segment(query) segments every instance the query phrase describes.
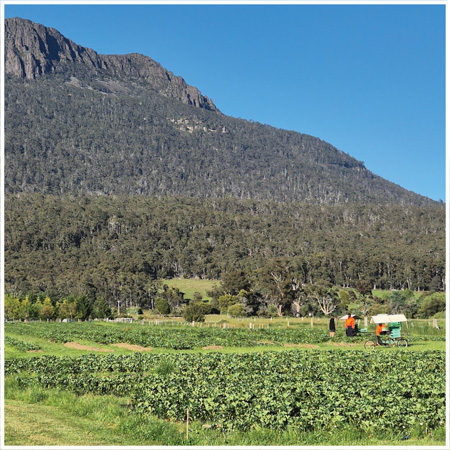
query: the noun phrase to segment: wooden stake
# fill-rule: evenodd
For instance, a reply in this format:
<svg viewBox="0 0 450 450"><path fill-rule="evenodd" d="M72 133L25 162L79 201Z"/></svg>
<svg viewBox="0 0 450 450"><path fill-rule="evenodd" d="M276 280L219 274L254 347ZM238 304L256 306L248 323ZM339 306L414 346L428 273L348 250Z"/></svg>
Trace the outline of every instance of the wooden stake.
<svg viewBox="0 0 450 450"><path fill-rule="evenodd" d="M189 437L189 408L187 408L186 429L186 438L188 441Z"/></svg>

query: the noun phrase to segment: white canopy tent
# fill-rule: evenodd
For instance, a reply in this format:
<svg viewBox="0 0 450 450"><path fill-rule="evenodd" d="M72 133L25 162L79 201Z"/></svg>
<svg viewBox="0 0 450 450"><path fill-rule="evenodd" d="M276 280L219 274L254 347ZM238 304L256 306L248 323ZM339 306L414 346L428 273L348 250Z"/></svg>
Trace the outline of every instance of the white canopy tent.
<svg viewBox="0 0 450 450"><path fill-rule="evenodd" d="M355 314L351 314L351 316L355 319L361 319L361 317ZM345 315L341 317L340 316L340 320L346 320L348 318L348 314Z"/></svg>
<svg viewBox="0 0 450 450"><path fill-rule="evenodd" d="M407 319L404 314L397 314L393 315L383 314L379 314L371 317L371 323L375 323L377 324L384 323L401 322L405 322L408 320Z"/></svg>

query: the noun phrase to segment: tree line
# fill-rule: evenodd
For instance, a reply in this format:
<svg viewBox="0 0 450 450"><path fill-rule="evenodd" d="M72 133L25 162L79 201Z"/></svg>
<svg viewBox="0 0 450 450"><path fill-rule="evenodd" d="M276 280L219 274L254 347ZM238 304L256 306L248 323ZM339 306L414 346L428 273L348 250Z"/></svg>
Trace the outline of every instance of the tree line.
<svg viewBox="0 0 450 450"><path fill-rule="evenodd" d="M273 297L278 293L264 286L265 279L279 288L286 273L296 275L289 282L299 286L316 284L323 281L343 288L356 288L359 281L366 281L372 289L389 289L419 291L445 291L445 208L441 206L412 207L351 204L329 206L228 199L213 199L85 196L80 197L19 194L5 196L5 289L15 296L46 291L52 298L64 298L71 294L86 296L92 303L102 298L114 307L119 300L125 306L154 306L156 280L175 277L221 279L231 270L243 270Z"/></svg>
<svg viewBox="0 0 450 450"><path fill-rule="evenodd" d="M425 292L418 296L411 290L393 291L381 297L374 294L366 281L358 282L356 289L342 289L322 281L316 284L296 285L295 274L285 275L284 280L275 279L271 270L267 279L253 279L243 271L235 270L227 273L221 282L208 293L212 299L203 299L201 294L196 291L192 299L186 299L183 292L160 282L154 282L152 301L146 307L163 316L183 316L187 322L203 322L207 314L224 314L234 317L259 317L290 316L297 317L341 315L350 312L363 316L382 314L404 314L409 318L428 318L445 311L446 305L445 293ZM120 307L120 300L115 307L103 298L93 300L84 295L76 296L72 294L65 298L51 298L45 293L14 296L8 292L5 296L5 315L8 320L55 320L60 319L83 320L138 316L143 318L143 309L139 306Z"/></svg>

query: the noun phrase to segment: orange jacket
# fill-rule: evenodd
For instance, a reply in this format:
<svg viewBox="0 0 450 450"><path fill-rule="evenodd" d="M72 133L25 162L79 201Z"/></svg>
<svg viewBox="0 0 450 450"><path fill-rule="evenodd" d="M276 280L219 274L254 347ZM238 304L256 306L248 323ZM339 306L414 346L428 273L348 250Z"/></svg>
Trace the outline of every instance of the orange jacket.
<svg viewBox="0 0 450 450"><path fill-rule="evenodd" d="M349 327L350 325L354 330L355 326L355 321L353 317L349 317L351 318L347 318L345 324L345 328Z"/></svg>
<svg viewBox="0 0 450 450"><path fill-rule="evenodd" d="M383 330L384 327L380 324L379 324L376 329L376 334L379 335L380 335Z"/></svg>

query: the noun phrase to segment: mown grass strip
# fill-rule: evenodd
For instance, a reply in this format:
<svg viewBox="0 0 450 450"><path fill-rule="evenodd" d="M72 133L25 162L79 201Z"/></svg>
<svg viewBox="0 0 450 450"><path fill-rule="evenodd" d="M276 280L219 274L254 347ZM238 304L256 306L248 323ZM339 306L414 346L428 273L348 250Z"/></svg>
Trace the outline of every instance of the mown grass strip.
<svg viewBox="0 0 450 450"><path fill-rule="evenodd" d="M107 444L119 445L123 442L117 436L113 427L103 423L98 423L88 418L81 418L54 406L38 404L28 404L21 401L5 400L5 445L38 445L42 446L57 445L63 446L68 445L86 445L95 446Z"/></svg>

